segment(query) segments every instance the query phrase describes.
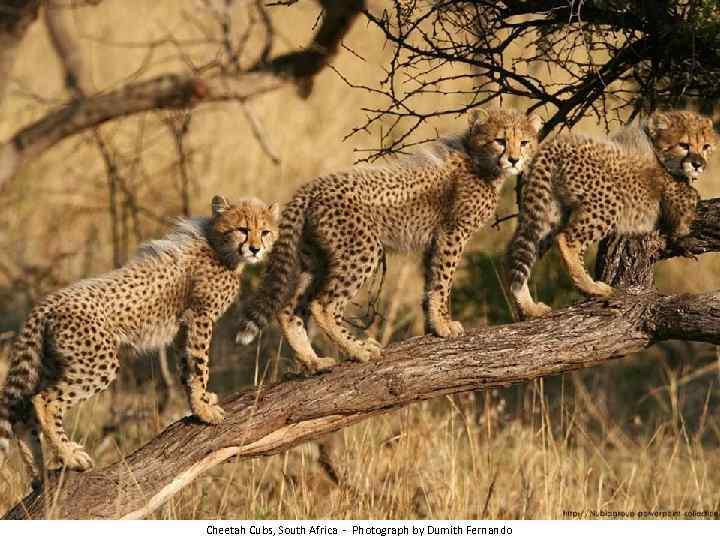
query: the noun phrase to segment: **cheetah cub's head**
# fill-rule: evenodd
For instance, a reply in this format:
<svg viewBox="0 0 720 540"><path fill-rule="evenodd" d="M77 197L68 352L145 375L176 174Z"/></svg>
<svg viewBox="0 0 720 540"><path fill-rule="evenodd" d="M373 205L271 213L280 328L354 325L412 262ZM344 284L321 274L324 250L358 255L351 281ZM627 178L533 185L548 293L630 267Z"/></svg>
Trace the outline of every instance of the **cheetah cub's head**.
<svg viewBox="0 0 720 540"><path fill-rule="evenodd" d="M505 177L520 173L532 157L537 144L538 133L542 125L541 119L535 115L530 116L511 110L489 109L473 109L468 114L469 125L466 137L466 147L481 172L496 177Z"/></svg>
<svg viewBox="0 0 720 540"><path fill-rule="evenodd" d="M212 199L212 217L209 222L208 233L208 240L222 262L230 269L234 270L241 264L255 264L261 261L270 250L277 235L277 225L279 218L279 206L277 202L269 206L257 199L251 198L241 200L236 204L230 204L224 197L216 196Z"/></svg>
<svg viewBox="0 0 720 540"><path fill-rule="evenodd" d="M657 156L671 174L677 177L685 178L690 181L696 180L705 170L708 158L718 144L719 137L710 118L690 111L668 111L654 113L645 121L645 130L655 149Z"/></svg>

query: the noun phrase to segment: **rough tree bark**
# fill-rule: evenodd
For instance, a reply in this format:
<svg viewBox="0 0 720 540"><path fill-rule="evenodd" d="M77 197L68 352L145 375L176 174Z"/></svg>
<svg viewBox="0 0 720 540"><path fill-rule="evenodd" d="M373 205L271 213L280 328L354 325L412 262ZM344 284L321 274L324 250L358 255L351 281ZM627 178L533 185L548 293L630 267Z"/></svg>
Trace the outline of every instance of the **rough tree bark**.
<svg viewBox="0 0 720 540"><path fill-rule="evenodd" d="M376 415L394 411L410 403L452 393L502 386L595 365L641 350L663 339L694 340L720 344L720 291L697 295L662 295L650 288L638 286L657 259L674 255L656 234L645 238L612 242L605 246L601 268L615 285L629 287L608 299L584 302L535 320L472 331L460 338L444 339L422 336L389 346L380 361L364 364L344 363L321 375L243 392L222 403L228 415L220 426L205 426L187 418L173 424L147 444L118 463L90 473L67 473L51 478L44 489L37 489L7 513L6 518L142 518L161 506L168 498L208 469L227 460L271 455ZM697 252L720 251L720 198L701 202L693 230Z"/></svg>

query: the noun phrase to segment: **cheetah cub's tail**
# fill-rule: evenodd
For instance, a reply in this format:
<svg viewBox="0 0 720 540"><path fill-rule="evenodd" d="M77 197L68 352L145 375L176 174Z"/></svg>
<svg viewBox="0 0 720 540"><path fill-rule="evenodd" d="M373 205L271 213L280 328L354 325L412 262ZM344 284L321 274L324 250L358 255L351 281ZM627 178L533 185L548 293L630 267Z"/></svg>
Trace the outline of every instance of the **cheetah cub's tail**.
<svg viewBox="0 0 720 540"><path fill-rule="evenodd" d="M299 259L298 248L305 224L305 215L311 197L301 192L284 208L279 226L279 234L269 255L266 270L260 287L243 309L240 327L235 341L244 345L251 343L268 322L283 306L289 300L293 283L298 275Z"/></svg>
<svg viewBox="0 0 720 540"><path fill-rule="evenodd" d="M517 228L507 250L506 265L510 275L510 289L516 297L526 286L532 268L537 258L539 245L543 237L550 230L551 210L553 199L551 180L551 169L548 163L543 161L543 156L537 156L530 166L526 174L522 188Z"/></svg>
<svg viewBox="0 0 720 540"><path fill-rule="evenodd" d="M13 424L20 420L25 420L30 406L29 401L30 396L35 392L39 380L42 363L42 353L44 338L44 324L40 316L31 316L26 322L21 332L16 339L12 347L10 365L5 385L0 396L0 467L4 462L9 451L10 441L14 438Z"/></svg>

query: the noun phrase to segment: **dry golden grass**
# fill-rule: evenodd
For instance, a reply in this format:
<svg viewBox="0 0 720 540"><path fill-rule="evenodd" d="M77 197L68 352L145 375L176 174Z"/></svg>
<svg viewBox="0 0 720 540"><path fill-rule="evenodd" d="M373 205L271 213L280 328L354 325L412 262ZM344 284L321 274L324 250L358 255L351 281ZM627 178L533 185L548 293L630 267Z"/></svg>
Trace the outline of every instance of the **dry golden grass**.
<svg viewBox="0 0 720 540"><path fill-rule="evenodd" d="M672 345L609 368L561 378L491 395L468 395L419 404L346 430L332 439L333 462L340 481L336 485L319 465L317 445L307 445L272 458L223 465L172 499L154 518L559 518L564 510L720 510L720 427L711 414L719 398L711 382L719 368L708 359L708 349ZM349 166L359 157L352 149L374 145L377 134L361 134L347 142L342 138L365 118L361 108L375 104L371 95L349 88L330 69L319 75L311 98L303 102L290 90L267 96L251 104L281 162L276 166L256 143L238 105L204 107L194 112L188 143L192 150L191 212L205 214L212 194L219 193L231 198L249 195L285 202L299 185L319 174ZM91 140L81 135L58 146L26 169L0 195L0 293L3 303L0 331L15 329L34 299L56 286L112 268L112 255L107 180L102 160ZM188 21L196 15L194 1L107 0L97 8L78 10L75 17L97 89L120 84L146 61L146 50L126 45L171 34L178 38L198 37L198 29ZM148 114L102 128L118 153L127 185L143 209L126 242L129 253L139 241L162 234L168 226L160 218L177 215L181 207L173 142L161 120L165 114ZM160 419L156 413L153 385L125 384L116 397L119 408L145 411L146 417L124 424L118 435L103 438L101 427L111 420L112 396L108 393L91 400L68 418L67 427L95 453L100 465L110 463L142 444L185 410L181 402ZM39 116L63 98L60 73L42 26L36 23L26 38L0 125L0 139ZM421 332L420 278L413 258L392 257L382 300L389 321L377 333L385 339ZM380 36L359 21L345 43L366 61L344 50L336 60L336 67L354 83L373 83L382 75L381 62L389 53ZM692 292L720 288L720 256L705 256L698 262L672 261L661 264L660 283L663 290ZM318 12L314 3L303 3L275 13L283 48L290 49L306 42ZM216 362L214 383L227 392L252 381L252 376L227 366L252 366L252 354L225 344ZM29 486L15 455L8 469L9 489L0 488L0 514L25 493ZM144 76L183 68L175 49L170 44L155 50ZM513 229L510 221L497 231L478 234L470 249L499 252ZM462 129L462 119L431 122L419 136ZM720 196L720 174L716 172L702 183L704 196ZM278 364L276 339L267 338L262 354ZM215 48L204 46L190 51L194 61L212 58ZM503 212L512 208L512 186L507 186ZM133 161L139 132L143 133L141 159ZM0 381L6 369L6 354L0 354ZM598 130L588 122L579 129Z"/></svg>

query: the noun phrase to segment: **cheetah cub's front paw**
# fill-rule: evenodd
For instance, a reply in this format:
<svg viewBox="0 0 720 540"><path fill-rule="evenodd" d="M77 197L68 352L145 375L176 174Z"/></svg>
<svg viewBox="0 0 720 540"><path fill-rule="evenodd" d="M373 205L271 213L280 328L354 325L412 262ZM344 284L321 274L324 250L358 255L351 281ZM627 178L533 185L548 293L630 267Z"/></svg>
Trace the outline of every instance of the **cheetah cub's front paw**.
<svg viewBox="0 0 720 540"><path fill-rule="evenodd" d="M382 347L377 341L371 338L365 340L359 341L347 350L348 356L360 362L368 362L376 359L381 355Z"/></svg>
<svg viewBox="0 0 720 540"><path fill-rule="evenodd" d="M337 362L334 358L330 357L318 357L310 362L308 365L309 369L314 372L325 370L337 364Z"/></svg>
<svg viewBox="0 0 720 540"><path fill-rule="evenodd" d="M296 360L299 368L307 374L313 374L323 370L325 370L337 364L336 358L328 357L318 357L315 355L309 356L311 355L303 356L297 355Z"/></svg>
<svg viewBox="0 0 720 540"><path fill-rule="evenodd" d="M535 302L537 303L528 304L521 306L520 310L521 310L523 318L534 318L544 316L552 311L551 307L541 302Z"/></svg>
<svg viewBox="0 0 720 540"><path fill-rule="evenodd" d="M614 291L613 287L601 281L595 281L592 288L587 291L590 296L603 298L612 295Z"/></svg>
<svg viewBox="0 0 720 540"><path fill-rule="evenodd" d="M441 320L443 321L438 321L432 324L431 327L433 334L437 336L442 338L446 338L453 337L457 335L461 335L464 331L461 324L455 321L451 321ZM460 334L454 333L459 330Z"/></svg>
<svg viewBox="0 0 720 540"><path fill-rule="evenodd" d="M458 321L451 320L448 324L448 327L451 337L458 337L464 335L465 331L463 325Z"/></svg>
<svg viewBox="0 0 720 540"><path fill-rule="evenodd" d="M364 348L368 356L368 360L372 360L378 358L382 353L383 347L378 341L371 337L367 337L364 343Z"/></svg>
<svg viewBox="0 0 720 540"><path fill-rule="evenodd" d="M82 472L92 469L94 466L94 461L81 445L74 443L69 443L69 444L58 450L58 457L61 463L69 469Z"/></svg>
<svg viewBox="0 0 720 540"><path fill-rule="evenodd" d="M224 410L218 405L216 404L218 399L216 395L209 393L202 397L204 398L195 399L191 399L191 408L194 414L202 421L209 424L220 424L224 418L225 414ZM214 401L212 401L213 397L214 395Z"/></svg>

